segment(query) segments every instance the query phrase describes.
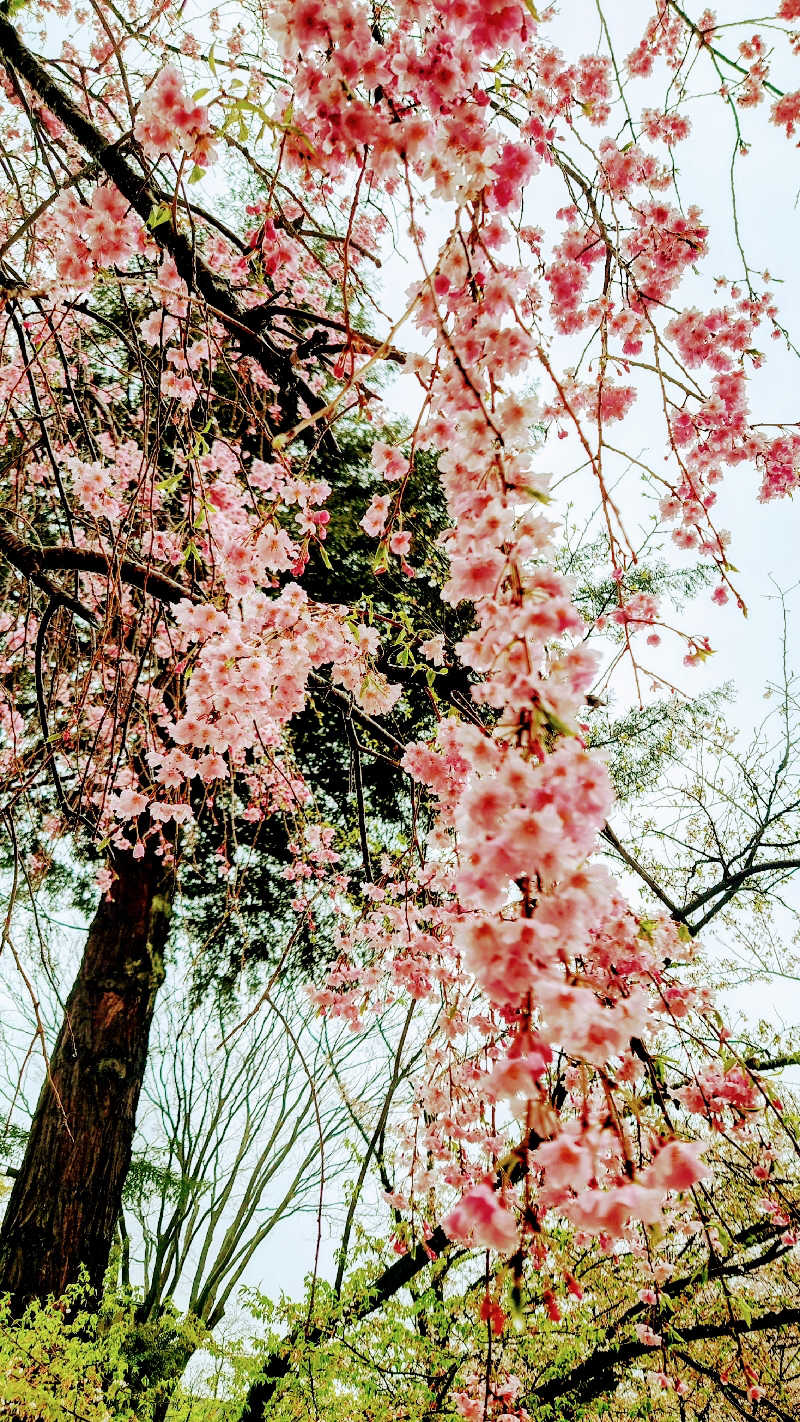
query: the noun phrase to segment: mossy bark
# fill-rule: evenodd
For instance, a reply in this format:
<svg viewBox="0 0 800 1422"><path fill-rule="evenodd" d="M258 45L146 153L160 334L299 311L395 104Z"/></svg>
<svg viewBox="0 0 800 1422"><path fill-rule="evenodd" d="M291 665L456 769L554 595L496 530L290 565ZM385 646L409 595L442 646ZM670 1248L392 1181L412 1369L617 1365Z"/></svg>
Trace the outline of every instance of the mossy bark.
<svg viewBox="0 0 800 1422"><path fill-rule="evenodd" d="M35 1112L23 1159L0 1228L0 1292L10 1292L16 1314L31 1300L60 1295L85 1265L92 1287L99 1288L108 1262L130 1159L137 1107L146 1063L150 1028L156 996L164 976L163 958L174 893L173 872L151 852L138 861L128 854L116 858L114 883L97 908Z"/></svg>

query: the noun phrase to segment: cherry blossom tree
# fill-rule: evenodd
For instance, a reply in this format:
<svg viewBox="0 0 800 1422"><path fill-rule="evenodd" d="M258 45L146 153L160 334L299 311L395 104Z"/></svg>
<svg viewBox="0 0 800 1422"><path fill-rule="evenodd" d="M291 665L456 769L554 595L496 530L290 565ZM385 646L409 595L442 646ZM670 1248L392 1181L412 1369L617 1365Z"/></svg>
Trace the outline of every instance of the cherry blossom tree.
<svg viewBox="0 0 800 1422"><path fill-rule="evenodd" d="M609 840L622 859L607 765L590 747L589 703L626 676L637 702L674 687L659 656L680 645L688 672L712 650L706 633L672 624L665 604L641 585L636 502L618 476L634 465L668 544L706 562L716 604L738 596L729 537L716 521L717 486L732 477L764 501L791 496L799 480L800 434L750 403L749 378L765 337L792 344L767 278L743 260L736 280L714 279L705 214L677 183L676 151L698 141L691 96L704 85L720 95L742 154L747 111L760 105L790 141L800 118L800 92L791 87L800 9L792 0L742 29L658 0L626 55L616 47L614 11L576 5L575 36L590 13L598 35L567 54L553 40L558 15L524 0L277 1L198 16L177 5L54 7L40 0L0 17L6 195L2 221L4 492L3 813L11 838L101 855L97 908L0 1233L0 1284L19 1307L72 1284L82 1263L99 1287L118 1217L173 902L193 841L220 822L235 860L238 828L282 819L297 924L333 911L335 956L312 998L319 1011L352 1024L409 1002L426 1061L367 1151L383 1174L398 1254L354 1306L364 1318L453 1248L485 1251L487 1348L461 1371L454 1405L463 1417L531 1415L489 1343L503 1309L491 1281L506 1280L510 1312L524 1328L531 1279L550 1278L541 1300L553 1322L574 1282L576 1252L630 1260L657 1313L635 1317L639 1349L660 1348L659 1386L680 1400L682 1377L657 1325L662 1271L702 1236L723 1280L709 1180L722 1141L746 1158L784 1251L794 1248L795 1201L774 1161L798 1150L780 1098L729 1039L697 960L693 935L708 899L644 910L626 896L597 853ZM369 433L374 484L358 532L374 542L374 576L435 577L449 622L396 628L366 599L343 604L326 542L340 440L353 428ZM293 727L315 697L346 711L363 863L354 875L296 752ZM588 628L560 563L559 502L548 469L566 458L578 496L597 502L613 599ZM410 819L372 862L360 759L374 752L406 781ZM269 1356L244 1409L255 1420L294 1366L292 1344L321 1344L332 1328L310 1300L305 1324ZM751 1407L763 1385L742 1339L799 1321L791 1304L719 1325L736 1344L732 1385ZM438 544L444 570L419 566L413 487L426 463L448 516ZM404 305L386 314L371 281L398 231L414 268ZM419 403L407 430L393 435L380 381L392 365L416 381ZM640 408L658 429L649 463L629 446ZM408 726L409 680L428 686L432 717ZM739 889L759 867L744 861L719 861ZM9 916L3 942L22 972Z"/></svg>

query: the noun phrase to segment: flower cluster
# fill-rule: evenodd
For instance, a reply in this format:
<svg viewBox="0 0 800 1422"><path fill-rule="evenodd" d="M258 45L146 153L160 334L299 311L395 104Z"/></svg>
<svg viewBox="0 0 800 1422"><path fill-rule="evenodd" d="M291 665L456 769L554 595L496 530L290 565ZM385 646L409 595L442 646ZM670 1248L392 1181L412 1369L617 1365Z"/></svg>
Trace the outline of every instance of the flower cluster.
<svg viewBox="0 0 800 1422"><path fill-rule="evenodd" d="M207 108L187 99L182 78L175 66L169 65L161 71L150 86L139 105L134 130L135 136L149 156L154 158L177 152L184 152L201 168L207 167L215 158L212 129Z"/></svg>

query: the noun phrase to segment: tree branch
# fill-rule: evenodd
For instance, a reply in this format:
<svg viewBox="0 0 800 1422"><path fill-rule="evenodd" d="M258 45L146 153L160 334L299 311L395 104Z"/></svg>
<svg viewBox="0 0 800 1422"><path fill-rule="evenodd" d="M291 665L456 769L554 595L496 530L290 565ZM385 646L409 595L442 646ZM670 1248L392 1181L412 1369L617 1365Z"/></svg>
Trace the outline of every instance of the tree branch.
<svg viewBox="0 0 800 1422"><path fill-rule="evenodd" d="M0 12L0 62L9 74L19 75L114 184L146 225L154 207L162 203L162 195L146 176L138 172L122 155L121 147L130 141L130 135L124 135L114 143L109 143L101 132L52 78L43 64L25 45L13 25ZM311 413L319 413L326 406L297 375L292 368L292 352L280 350L267 336L250 329L248 311L240 305L227 281L213 272L197 252L193 242L175 226L175 219L170 209L170 216L152 230L151 236L173 259L179 274L189 290L196 290L235 336L242 352L256 361L284 390L295 385Z"/></svg>
<svg viewBox="0 0 800 1422"><path fill-rule="evenodd" d="M81 619L92 625L96 624L96 617L85 605L52 582L45 574L37 550L21 542L11 530L0 524L0 553L31 583L47 594L51 604L65 606Z"/></svg>
<svg viewBox="0 0 800 1422"><path fill-rule="evenodd" d="M162 602L176 603L184 599L193 600L190 592L178 582L148 566L126 558L117 561L103 551L64 546L46 545L37 554L40 567L52 570L70 570L118 577L121 581L150 594Z"/></svg>
<svg viewBox="0 0 800 1422"><path fill-rule="evenodd" d="M682 923L684 911L680 909L642 865L627 851L609 824L605 824L600 836L608 841L613 847L626 864L643 880L655 895L669 910L673 919Z"/></svg>
<svg viewBox="0 0 800 1422"><path fill-rule="evenodd" d="M752 1071L756 1073L771 1071L778 1071L790 1066L800 1065L800 1051L793 1053L764 1058L752 1055L745 1058L745 1065Z"/></svg>
<svg viewBox="0 0 800 1422"><path fill-rule="evenodd" d="M374 1280L358 1304L347 1310L341 1318L324 1325L318 1325L308 1331L296 1330L285 1339L281 1347L269 1356L258 1378L251 1384L238 1422L263 1422L265 1408L272 1398L279 1384L290 1372L293 1361L293 1350L302 1344L314 1346L335 1331L337 1322L352 1323L360 1322L381 1307L405 1287L428 1265L450 1248L453 1242L439 1224L427 1239L400 1257ZM535 1149L544 1139L532 1129L515 1150L510 1151L498 1167L494 1179L494 1188L499 1189L506 1182L516 1183L522 1178L527 1167L528 1152Z"/></svg>
<svg viewBox="0 0 800 1422"><path fill-rule="evenodd" d="M649 1346L636 1341L624 1344L616 1348L596 1352L565 1377L554 1379L536 1389L533 1395L537 1403L549 1403L569 1393L579 1393L584 1402L595 1397L613 1383L617 1371L653 1351ZM800 1324L800 1308L785 1308L766 1313L747 1321L743 1319L730 1319L721 1324L703 1324L677 1331L676 1341L685 1343L737 1337L751 1333L785 1329L787 1326ZM669 1337L666 1342L669 1348Z"/></svg>
<svg viewBox="0 0 800 1422"><path fill-rule="evenodd" d="M175 603L192 596L181 584L143 564L126 558L116 561L103 551L70 546L48 545L38 549L22 542L9 528L0 525L0 552L29 581L48 594L54 603L68 607L84 620L95 624L96 619L93 613L80 602L55 585L45 574L45 570L65 570L119 577L121 581L152 595L162 602Z"/></svg>

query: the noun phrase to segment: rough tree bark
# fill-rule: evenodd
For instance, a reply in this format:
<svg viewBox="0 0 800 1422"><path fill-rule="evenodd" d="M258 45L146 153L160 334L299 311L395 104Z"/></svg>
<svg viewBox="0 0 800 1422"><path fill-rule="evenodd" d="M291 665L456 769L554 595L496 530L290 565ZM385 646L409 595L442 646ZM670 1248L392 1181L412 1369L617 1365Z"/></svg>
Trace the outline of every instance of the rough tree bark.
<svg viewBox="0 0 800 1422"><path fill-rule="evenodd" d="M67 1002L64 1017L35 1113L25 1152L0 1229L0 1292L9 1291L17 1314L33 1299L62 1294L85 1265L92 1286L98 1288L107 1266L127 1171L156 995L164 976L163 956L174 893L173 871L150 851L140 860L121 854L113 864L117 876L107 897L102 898L89 930L82 961Z"/></svg>

